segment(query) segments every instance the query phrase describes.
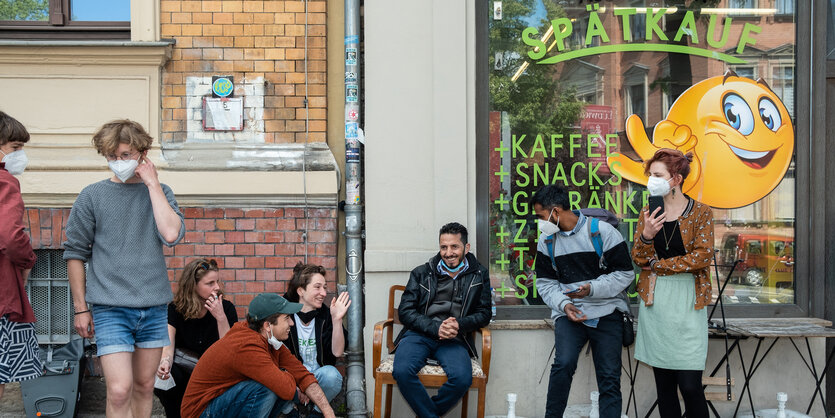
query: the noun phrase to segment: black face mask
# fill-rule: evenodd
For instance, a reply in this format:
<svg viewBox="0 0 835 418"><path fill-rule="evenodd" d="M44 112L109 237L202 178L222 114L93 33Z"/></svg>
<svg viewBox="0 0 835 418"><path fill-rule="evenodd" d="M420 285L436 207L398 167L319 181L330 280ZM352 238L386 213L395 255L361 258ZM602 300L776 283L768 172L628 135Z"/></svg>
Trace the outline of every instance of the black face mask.
<svg viewBox="0 0 835 418"><path fill-rule="evenodd" d="M311 310L313 311L305 312L299 312L296 314L299 318L303 324L307 324L314 319L317 313L317 310Z"/></svg>

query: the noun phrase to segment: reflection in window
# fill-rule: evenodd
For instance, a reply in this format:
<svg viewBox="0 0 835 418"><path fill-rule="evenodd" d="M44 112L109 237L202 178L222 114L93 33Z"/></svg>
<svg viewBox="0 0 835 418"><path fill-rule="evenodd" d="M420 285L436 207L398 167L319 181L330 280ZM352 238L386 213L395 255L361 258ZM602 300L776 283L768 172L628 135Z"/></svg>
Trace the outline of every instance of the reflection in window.
<svg viewBox="0 0 835 418"><path fill-rule="evenodd" d="M631 40L633 42L644 42L646 35L646 13L638 13L629 17L630 22Z"/></svg>
<svg viewBox="0 0 835 418"><path fill-rule="evenodd" d="M756 8L757 4L756 0L729 0L728 4L729 8L748 9Z"/></svg>
<svg viewBox="0 0 835 418"><path fill-rule="evenodd" d="M628 114L637 114L646 124L647 120L647 106L646 99L648 86L647 83L647 76L649 68L640 64L635 64L624 74L625 94L625 103Z"/></svg>
<svg viewBox="0 0 835 418"><path fill-rule="evenodd" d="M130 0L0 0L0 39L26 39L30 40L43 39L90 39L97 40L130 38Z"/></svg>
<svg viewBox="0 0 835 418"><path fill-rule="evenodd" d="M794 115L794 66L779 66L773 68L773 74L772 78L773 82L772 89L783 102L790 115Z"/></svg>
<svg viewBox="0 0 835 418"><path fill-rule="evenodd" d="M130 0L71 0L71 21L130 21Z"/></svg>
<svg viewBox="0 0 835 418"><path fill-rule="evenodd" d="M0 1L0 21L47 21L49 13L49 0L12 1L6 0Z"/></svg>
<svg viewBox="0 0 835 418"><path fill-rule="evenodd" d="M794 14L795 8L795 0L776 0L775 4L777 11L776 13L779 15L790 15Z"/></svg>
<svg viewBox="0 0 835 418"><path fill-rule="evenodd" d="M736 66L731 69L740 77L745 77L756 81L756 71L755 67L749 66Z"/></svg>

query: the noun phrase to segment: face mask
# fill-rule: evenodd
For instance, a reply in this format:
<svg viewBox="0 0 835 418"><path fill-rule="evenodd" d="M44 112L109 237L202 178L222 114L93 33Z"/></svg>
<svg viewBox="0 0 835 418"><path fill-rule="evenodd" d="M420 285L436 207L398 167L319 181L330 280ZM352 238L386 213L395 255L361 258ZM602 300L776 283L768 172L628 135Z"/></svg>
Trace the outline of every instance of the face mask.
<svg viewBox="0 0 835 418"><path fill-rule="evenodd" d="M5 156L3 157L2 162L5 163L5 169L11 174L16 176L23 173L28 163L28 158L23 150L18 150L7 154L1 151Z"/></svg>
<svg viewBox="0 0 835 418"><path fill-rule="evenodd" d="M647 184L647 189L651 196L665 196L670 193L671 188L669 182L671 180L665 180L659 177L649 176Z"/></svg>
<svg viewBox="0 0 835 418"><path fill-rule="evenodd" d="M558 228L559 218L557 219L557 225L549 221L553 212L553 208L550 214L549 212L549 216L548 220L540 220L542 219L537 220L538 226L540 231L547 236L552 235L560 231L559 226Z"/></svg>
<svg viewBox="0 0 835 418"><path fill-rule="evenodd" d="M459 263L457 267L455 268L450 268L444 260L441 260L443 268L449 272L453 273L457 273L458 272L462 269L464 265L463 261Z"/></svg>
<svg viewBox="0 0 835 418"><path fill-rule="evenodd" d="M275 338L270 327L270 338L268 339L268 343L277 351L282 347L283 343Z"/></svg>
<svg viewBox="0 0 835 418"><path fill-rule="evenodd" d="M129 159L131 160L122 160L110 161L108 164L110 168L117 177L123 182L127 181L129 179L134 176L134 172L138 165L138 160Z"/></svg>

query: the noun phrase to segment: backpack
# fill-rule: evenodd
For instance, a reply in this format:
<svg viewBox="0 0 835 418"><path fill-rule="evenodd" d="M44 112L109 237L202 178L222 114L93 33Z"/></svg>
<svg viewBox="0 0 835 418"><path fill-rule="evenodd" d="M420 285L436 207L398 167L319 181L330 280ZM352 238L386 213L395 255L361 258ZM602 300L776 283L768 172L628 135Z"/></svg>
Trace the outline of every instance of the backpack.
<svg viewBox="0 0 835 418"><path fill-rule="evenodd" d="M592 244L599 258L599 266L602 271L606 268L602 238L599 229L599 221L602 220L617 228L619 224L618 218L611 212L605 209L599 208L586 208L579 211L584 215L589 218L589 230ZM548 249L552 265L556 269L554 254L554 246L555 242L553 239Z"/></svg>

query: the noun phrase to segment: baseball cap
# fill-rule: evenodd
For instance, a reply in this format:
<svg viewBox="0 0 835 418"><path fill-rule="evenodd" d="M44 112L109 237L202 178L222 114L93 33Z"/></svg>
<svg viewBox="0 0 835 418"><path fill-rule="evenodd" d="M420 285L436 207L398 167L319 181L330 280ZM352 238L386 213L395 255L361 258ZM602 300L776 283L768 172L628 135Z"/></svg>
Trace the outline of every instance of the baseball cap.
<svg viewBox="0 0 835 418"><path fill-rule="evenodd" d="M293 303L278 295L273 293L264 293L256 296L251 302L249 308L248 317L256 321L262 320L274 314L294 314L300 311L303 306L301 303Z"/></svg>

